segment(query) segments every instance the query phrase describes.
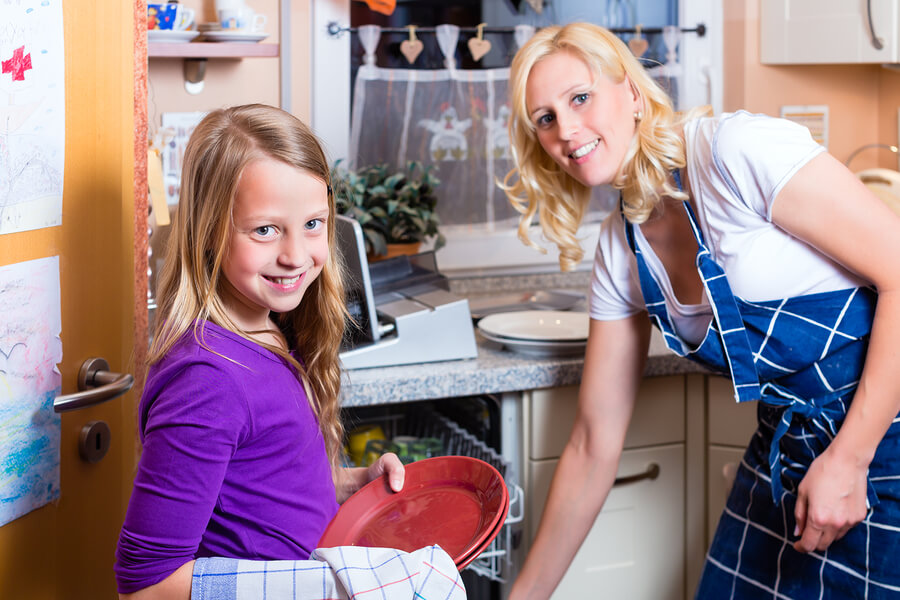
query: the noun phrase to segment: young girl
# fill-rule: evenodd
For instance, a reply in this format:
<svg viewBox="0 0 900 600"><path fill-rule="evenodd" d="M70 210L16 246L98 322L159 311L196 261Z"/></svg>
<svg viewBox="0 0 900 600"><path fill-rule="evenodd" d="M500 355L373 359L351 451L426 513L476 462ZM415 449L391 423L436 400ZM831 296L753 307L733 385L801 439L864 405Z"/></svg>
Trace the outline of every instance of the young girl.
<svg viewBox="0 0 900 600"><path fill-rule="evenodd" d="M576 265L583 254L575 234L593 185L611 185L621 190L621 207L602 224L593 268L590 327L576 422L559 461L536 537L509 599L547 599L559 583L612 487L647 354L651 324L660 329L670 349L732 379L736 401L758 400L758 427L739 468L697 591L697 598L896 598L900 589L900 571L890 559L900 551L900 390L896 343L900 335L900 219L797 123L741 111L714 116L697 111L678 117L667 97L617 36L599 26L575 23L541 30L517 52L510 70L511 107L510 132L516 164L507 192L523 213L522 235L537 213L545 234L559 246L563 267Z"/></svg>
<svg viewBox="0 0 900 600"><path fill-rule="evenodd" d="M368 469L338 468L342 436L338 400L340 380L338 350L344 327L344 296L338 265L331 250L334 238L334 205L327 161L316 138L305 125L286 112L261 104L212 111L196 128L185 151L180 204L174 221L166 264L159 281L159 309L149 361L151 365L140 406L139 425L143 449L117 551L116 575L121 598L189 598L193 558L212 556L261 560L306 560L342 501L370 480L386 475L395 492L402 488L404 471L396 456L386 455Z"/></svg>

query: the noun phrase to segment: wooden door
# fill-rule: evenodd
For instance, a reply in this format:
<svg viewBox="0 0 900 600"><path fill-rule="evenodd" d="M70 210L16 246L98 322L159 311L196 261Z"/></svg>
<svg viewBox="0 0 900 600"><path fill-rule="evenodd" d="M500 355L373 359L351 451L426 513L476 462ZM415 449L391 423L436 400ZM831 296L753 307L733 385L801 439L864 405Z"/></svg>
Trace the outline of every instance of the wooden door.
<svg viewBox="0 0 900 600"><path fill-rule="evenodd" d="M62 394L76 392L76 373L85 359L94 356L106 358L112 371L133 373L142 382L135 365L143 362L146 337L146 285L146 251L134 247L146 248L146 199L144 170L146 151L145 85L146 43L139 32L146 0L127 2L120 0L62 0L65 57L66 127L62 226L0 235L0 266L59 255L61 303ZM130 491L136 453L134 427L135 389L122 397L93 407L61 415L60 499L0 527L0 598L55 599L116 598L113 569L115 544ZM107 422L113 435L108 455L93 465L79 457L78 438L83 425L96 419Z"/></svg>

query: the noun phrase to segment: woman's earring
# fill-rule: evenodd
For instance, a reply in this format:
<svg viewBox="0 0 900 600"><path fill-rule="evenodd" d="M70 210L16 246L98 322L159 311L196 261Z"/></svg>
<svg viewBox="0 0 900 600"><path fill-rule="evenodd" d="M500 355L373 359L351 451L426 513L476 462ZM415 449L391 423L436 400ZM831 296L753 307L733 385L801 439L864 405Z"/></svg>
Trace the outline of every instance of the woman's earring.
<svg viewBox="0 0 900 600"><path fill-rule="evenodd" d="M643 117L643 112L639 110L640 111L635 111L633 115L635 121L641 121Z"/></svg>

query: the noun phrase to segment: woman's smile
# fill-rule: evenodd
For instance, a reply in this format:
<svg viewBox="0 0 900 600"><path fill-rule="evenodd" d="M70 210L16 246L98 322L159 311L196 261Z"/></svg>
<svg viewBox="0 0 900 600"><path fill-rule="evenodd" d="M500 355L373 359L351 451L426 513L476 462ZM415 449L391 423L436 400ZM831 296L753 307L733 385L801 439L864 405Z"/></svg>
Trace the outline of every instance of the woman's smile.
<svg viewBox="0 0 900 600"><path fill-rule="evenodd" d="M574 159L579 164L586 161L589 154L591 154L598 146L600 142L599 138L578 148L570 154L570 157Z"/></svg>

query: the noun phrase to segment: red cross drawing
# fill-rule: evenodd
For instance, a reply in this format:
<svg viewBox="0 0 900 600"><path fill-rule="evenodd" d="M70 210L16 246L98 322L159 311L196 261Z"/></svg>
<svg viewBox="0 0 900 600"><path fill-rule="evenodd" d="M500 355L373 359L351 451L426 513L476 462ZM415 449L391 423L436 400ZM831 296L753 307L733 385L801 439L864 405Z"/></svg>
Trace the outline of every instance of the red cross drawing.
<svg viewBox="0 0 900 600"><path fill-rule="evenodd" d="M23 81L25 78L25 71L32 69L31 54L24 54L24 46L18 48L14 51L11 59L2 62L2 73L12 73L12 81Z"/></svg>

